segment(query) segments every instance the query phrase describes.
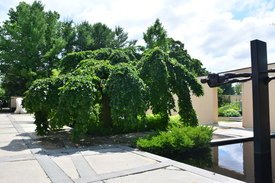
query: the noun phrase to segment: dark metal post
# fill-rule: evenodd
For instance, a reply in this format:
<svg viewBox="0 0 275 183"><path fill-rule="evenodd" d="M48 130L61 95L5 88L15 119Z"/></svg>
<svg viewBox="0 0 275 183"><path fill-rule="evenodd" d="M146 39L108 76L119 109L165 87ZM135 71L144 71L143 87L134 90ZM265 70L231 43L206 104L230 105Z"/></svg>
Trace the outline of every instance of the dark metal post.
<svg viewBox="0 0 275 183"><path fill-rule="evenodd" d="M255 183L272 183L272 170L271 163L270 130L269 107L268 75L267 68L267 58L266 43L258 40L252 40L251 43L251 51L252 71L253 111L253 117L254 139L254 163L255 179Z"/></svg>

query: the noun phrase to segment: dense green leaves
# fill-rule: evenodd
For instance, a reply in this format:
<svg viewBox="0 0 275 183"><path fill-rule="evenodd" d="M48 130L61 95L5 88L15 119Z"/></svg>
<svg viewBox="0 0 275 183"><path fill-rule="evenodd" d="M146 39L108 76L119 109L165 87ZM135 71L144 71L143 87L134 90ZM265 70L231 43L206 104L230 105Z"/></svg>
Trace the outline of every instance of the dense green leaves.
<svg viewBox="0 0 275 183"><path fill-rule="evenodd" d="M36 129L37 133L41 135L46 134L49 130L51 128L55 128L57 127L53 124L50 125L48 119L52 118L55 114L59 104L58 95L59 97L59 87L63 86L68 78L65 76L57 78L51 78L41 79L34 81L28 90L25 94L24 100L23 103L26 108L28 112L31 112L35 114L35 124L37 125ZM64 125L58 125L62 127Z"/></svg>
<svg viewBox="0 0 275 183"><path fill-rule="evenodd" d="M206 68L202 68L202 64L199 59L190 58L192 57L188 54L186 49L184 49L184 44L180 41L176 41L172 38L169 38L169 57L172 58L176 59L179 63L183 65L187 68L189 72L191 72L197 76L202 76L207 74L207 71L204 69Z"/></svg>
<svg viewBox="0 0 275 183"><path fill-rule="evenodd" d="M59 129L66 125L71 127L75 139L86 133L102 133L102 129L107 129L108 133L132 131L136 128L148 129L147 123L149 118L145 118L146 111L151 110L157 117L156 124L161 128L167 127L171 110L175 110L175 103L174 96L178 97L179 114L184 125L191 126L197 125L197 118L191 102L191 93L199 97L203 92L195 77L204 73L200 60L192 59L184 48L184 44L167 37L167 33L159 19L143 33L146 47L136 45L136 40L129 41L127 33L119 25L113 30L106 25L101 23L91 24L85 21L77 25L72 21L60 22L58 12L44 11L43 5L36 1L31 4L21 2L16 8L9 11L9 19L0 25L0 71L3 76L2 85L7 95L21 95L25 92L24 105L28 111L34 113L35 117L36 131L41 135L47 134L51 130Z"/></svg>
<svg viewBox="0 0 275 183"><path fill-rule="evenodd" d="M156 114L160 114L168 123L168 117L171 110L175 108L173 94L177 95L179 99L178 101L179 111L178 111L184 124L190 126L196 126L198 122L196 115L191 102L190 89L194 95L199 96L203 94L202 88L192 73L187 70L184 65L180 64L177 60L171 58L161 50L159 48L155 48L145 53L142 59L141 70L140 68L141 77L149 88L149 103L153 113Z"/></svg>
<svg viewBox="0 0 275 183"><path fill-rule="evenodd" d="M59 99L59 106L54 120L58 120L57 124L69 125L73 127L73 138L77 138L81 135L85 134L88 130L90 126L92 126L98 122L99 115L98 106L96 102L98 96L97 89L94 83L96 82L97 78L89 76L82 76L73 76L69 77L65 85L60 88Z"/></svg>
<svg viewBox="0 0 275 183"><path fill-rule="evenodd" d="M106 86L106 90L108 95L110 99L111 115L115 126L117 126L121 131L125 131L136 125L138 120L137 116L141 116L144 118L147 107L145 98L146 96L146 86L139 76L138 76L137 72L134 67L127 64L119 64L113 69L107 81Z"/></svg>
<svg viewBox="0 0 275 183"><path fill-rule="evenodd" d="M157 48L150 50L144 54L141 61L142 63L141 67L140 72L141 77L149 88L149 103L153 113L156 114L160 114L168 123L168 118L170 113L170 109L174 108L174 102L171 91L170 92L168 80L169 76L169 75L166 64L169 58L168 57L163 51Z"/></svg>
<svg viewBox="0 0 275 183"><path fill-rule="evenodd" d="M112 48L114 49L126 47L126 44L131 45L131 41L127 41L128 39L128 33L124 32L123 28L119 26L116 27L114 31L106 25L99 22L100 23L91 24L86 21L85 21L76 26L77 37L76 35L76 50L79 51L95 50L103 48Z"/></svg>
<svg viewBox="0 0 275 183"><path fill-rule="evenodd" d="M4 77L3 80L3 85L8 95L22 95L24 91L28 88L33 80L44 77L50 76L51 70L57 67L58 55L64 46L65 42L59 35L59 28L60 24L58 21L59 17L58 13L49 11L45 13L43 5L39 2L35 1L30 5L22 1L15 9L10 9L9 14L8 13L9 19L4 22L0 29L0 63L1 65L0 70Z"/></svg>
<svg viewBox="0 0 275 183"><path fill-rule="evenodd" d="M201 150L205 148L209 148L210 146L210 142L212 138L213 129L208 127L200 126L194 128L190 127L172 128L169 131L165 132L161 132L157 135L152 136L147 138L140 139L137 141L137 145L139 149L143 150L162 155L171 155L180 153L184 153L184 152L196 149L200 149Z"/></svg>
<svg viewBox="0 0 275 183"><path fill-rule="evenodd" d="M162 25L159 19L157 19L154 24L147 29L146 33L143 33L143 37L145 42L146 42L147 46L147 48L151 48L160 47L162 50L167 51L168 49L168 44L167 33L163 26Z"/></svg>
<svg viewBox="0 0 275 183"><path fill-rule="evenodd" d="M124 50L122 49L114 50L106 48L93 51L88 51L68 54L62 61L63 65L62 74L57 78L52 78L35 81L26 94L25 102L28 110L35 113L37 126L37 131L41 131L46 133L49 129L58 129L65 125L73 127L73 137L76 138L88 132L96 133L99 129L103 127L109 130L109 132L127 132L138 127L138 123L143 126L140 122L146 123L145 118L145 112L149 109L161 118L162 127L167 127L170 113L175 107L174 95L178 95L179 114L184 125L189 126L196 126L198 122L196 115L191 102L191 90L194 95L199 96L203 94L202 87L197 81L194 75L187 70L185 66L180 63L175 59L171 59L167 53L156 47L148 50L143 54L141 59L136 63L136 59L128 49ZM135 59L131 62L130 57ZM61 75L66 73L71 75Z"/></svg>

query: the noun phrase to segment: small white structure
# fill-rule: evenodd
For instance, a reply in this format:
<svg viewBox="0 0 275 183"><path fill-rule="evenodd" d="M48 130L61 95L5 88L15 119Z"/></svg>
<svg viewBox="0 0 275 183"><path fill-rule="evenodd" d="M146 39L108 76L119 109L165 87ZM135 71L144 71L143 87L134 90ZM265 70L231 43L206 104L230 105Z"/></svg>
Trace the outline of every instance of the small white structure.
<svg viewBox="0 0 275 183"><path fill-rule="evenodd" d="M26 110L23 108L22 103L23 98L21 97L19 97L15 99L16 105L16 110L13 112L16 114L26 114Z"/></svg>

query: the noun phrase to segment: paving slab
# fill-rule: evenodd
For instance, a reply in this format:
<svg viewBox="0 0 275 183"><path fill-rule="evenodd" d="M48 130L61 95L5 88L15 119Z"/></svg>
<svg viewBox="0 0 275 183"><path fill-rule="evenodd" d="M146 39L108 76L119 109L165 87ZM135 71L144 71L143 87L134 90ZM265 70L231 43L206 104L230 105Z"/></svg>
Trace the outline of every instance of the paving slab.
<svg viewBox="0 0 275 183"><path fill-rule="evenodd" d="M27 154L31 154L31 152L25 144L22 139L17 139L10 142L0 142L0 157L11 156Z"/></svg>
<svg viewBox="0 0 275 183"><path fill-rule="evenodd" d="M44 183L86 183L90 182L97 183L111 183L115 182L119 183L126 182L153 182L168 183L172 182L205 183L236 183L242 182L236 180L188 165L149 153L143 152L129 147L116 145L105 145L81 148L71 147L65 147L60 149L59 147L46 148L46 145L39 141L34 133L35 128L33 115L25 114L0 114L0 144L0 182ZM229 129L228 133L238 133L233 129ZM222 128L219 132L223 133Z"/></svg>
<svg viewBox="0 0 275 183"><path fill-rule="evenodd" d="M71 155L71 160L72 160L75 167L80 177L85 177L92 176L96 175L96 174L95 170L91 167L87 160L79 153L80 154Z"/></svg>
<svg viewBox="0 0 275 183"><path fill-rule="evenodd" d="M52 157L51 158L64 172L66 174L72 179L76 179L79 178L79 174L75 167L73 162L70 156L66 155L62 156Z"/></svg>
<svg viewBox="0 0 275 183"><path fill-rule="evenodd" d="M145 182L168 183L214 183L219 183L218 181L212 180L207 178L187 171L183 171L177 168L171 167L171 166L168 168L160 169L152 171L144 172L144 173L126 176L112 179L108 180L105 180L106 183L141 183Z"/></svg>
<svg viewBox="0 0 275 183"><path fill-rule="evenodd" d="M12 128L15 127L11 124L13 123L2 123L1 121L0 126L0 128L1 130L5 128L9 128L8 127Z"/></svg>
<svg viewBox="0 0 275 183"><path fill-rule="evenodd" d="M12 128L14 127L2 128L1 126L0 130L0 134L9 134L13 133L16 134L17 133L16 129Z"/></svg>
<svg viewBox="0 0 275 183"><path fill-rule="evenodd" d="M5 143L10 142L14 140L18 140L19 139L20 141L21 137L16 133L12 133L2 134L0 132L0 143L3 142L7 142Z"/></svg>
<svg viewBox="0 0 275 183"><path fill-rule="evenodd" d="M94 169L97 174L107 173L116 171L120 171L129 169L143 166L157 163L155 160L147 158L128 152L115 152L117 153L113 153L105 154L103 153L99 155L87 156L85 156L85 158L93 169Z"/></svg>
<svg viewBox="0 0 275 183"><path fill-rule="evenodd" d="M51 183L50 179L47 176L36 160L27 160L29 161L24 161L10 162L0 163L0 182L3 183Z"/></svg>

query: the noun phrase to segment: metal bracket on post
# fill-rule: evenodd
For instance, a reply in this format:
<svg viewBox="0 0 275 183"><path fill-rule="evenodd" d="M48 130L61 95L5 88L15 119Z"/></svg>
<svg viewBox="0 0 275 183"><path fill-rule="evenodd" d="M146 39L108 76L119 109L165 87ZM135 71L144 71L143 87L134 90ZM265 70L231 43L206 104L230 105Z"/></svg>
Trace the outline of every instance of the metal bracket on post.
<svg viewBox="0 0 275 183"><path fill-rule="evenodd" d="M253 108L253 118L254 140L254 165L255 179L255 183L272 183L272 176L271 155L270 130L269 107L268 74L267 63L267 58L266 43L258 40L252 40L251 43L251 52L252 74Z"/></svg>

